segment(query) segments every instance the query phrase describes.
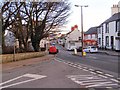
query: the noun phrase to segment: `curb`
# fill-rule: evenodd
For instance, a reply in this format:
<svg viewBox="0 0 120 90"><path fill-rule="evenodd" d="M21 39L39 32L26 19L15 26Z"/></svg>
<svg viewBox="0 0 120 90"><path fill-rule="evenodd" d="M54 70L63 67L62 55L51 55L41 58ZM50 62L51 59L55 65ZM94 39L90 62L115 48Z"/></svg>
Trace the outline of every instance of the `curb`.
<svg viewBox="0 0 120 90"><path fill-rule="evenodd" d="M97 53L101 53L112 56L120 56L120 55L114 55L107 52L99 52Z"/></svg>

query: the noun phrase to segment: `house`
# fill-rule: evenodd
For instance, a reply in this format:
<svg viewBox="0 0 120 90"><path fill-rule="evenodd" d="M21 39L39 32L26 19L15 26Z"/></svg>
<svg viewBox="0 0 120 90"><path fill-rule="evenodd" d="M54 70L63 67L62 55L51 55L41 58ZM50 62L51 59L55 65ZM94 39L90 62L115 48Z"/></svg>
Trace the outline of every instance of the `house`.
<svg viewBox="0 0 120 90"><path fill-rule="evenodd" d="M110 18L105 21L99 26L98 26L97 30L98 34L98 47L101 48L106 49L110 49L118 51L120 51L120 12L118 13L116 13L110 17Z"/></svg>
<svg viewBox="0 0 120 90"><path fill-rule="evenodd" d="M14 46L15 40L15 38L14 33L8 30L5 30L4 39L5 37L5 46Z"/></svg>
<svg viewBox="0 0 120 90"><path fill-rule="evenodd" d="M13 53L14 51L14 47L16 43L16 41L15 43L16 39L13 32L9 31L10 30L5 30L4 39L5 46L4 47L2 53Z"/></svg>
<svg viewBox="0 0 120 90"><path fill-rule="evenodd" d="M97 46L97 27L91 27L89 30L84 33L84 44L85 48L87 46Z"/></svg>
<svg viewBox="0 0 120 90"><path fill-rule="evenodd" d="M76 26L76 29L75 27L73 31L73 27L71 31L66 34L65 41L65 48L68 50L72 47L76 46L74 47L78 48L81 47L82 43L81 45L81 33L78 29Z"/></svg>

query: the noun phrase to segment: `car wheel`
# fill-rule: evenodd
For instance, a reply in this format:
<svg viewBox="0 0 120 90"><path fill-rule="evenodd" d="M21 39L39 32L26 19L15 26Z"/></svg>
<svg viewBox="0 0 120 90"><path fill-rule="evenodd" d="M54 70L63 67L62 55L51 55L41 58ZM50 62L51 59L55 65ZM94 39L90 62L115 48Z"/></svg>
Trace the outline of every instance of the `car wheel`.
<svg viewBox="0 0 120 90"><path fill-rule="evenodd" d="M90 53L91 53L90 49L89 52Z"/></svg>

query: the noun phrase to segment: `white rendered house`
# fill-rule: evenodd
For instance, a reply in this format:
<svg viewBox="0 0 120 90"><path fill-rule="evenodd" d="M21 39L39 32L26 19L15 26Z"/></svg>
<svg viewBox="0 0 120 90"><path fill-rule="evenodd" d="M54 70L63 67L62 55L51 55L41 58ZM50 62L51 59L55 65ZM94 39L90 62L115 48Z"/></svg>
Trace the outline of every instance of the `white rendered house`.
<svg viewBox="0 0 120 90"><path fill-rule="evenodd" d="M81 39L80 41L81 37L81 32L76 28L75 30L71 31L70 32L66 34L65 41L65 47L68 51L71 47L76 47L77 48L81 47L82 43L81 45Z"/></svg>
<svg viewBox="0 0 120 90"><path fill-rule="evenodd" d="M99 26L98 26L97 30L98 34L98 47L101 48L115 50L119 51L120 49L120 13L117 13L113 15Z"/></svg>

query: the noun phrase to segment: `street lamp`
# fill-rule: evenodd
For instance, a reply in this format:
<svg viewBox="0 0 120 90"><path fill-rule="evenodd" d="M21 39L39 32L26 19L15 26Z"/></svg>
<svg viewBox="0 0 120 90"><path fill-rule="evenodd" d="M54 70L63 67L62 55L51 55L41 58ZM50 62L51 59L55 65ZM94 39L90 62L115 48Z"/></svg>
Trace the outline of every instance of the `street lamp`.
<svg viewBox="0 0 120 90"><path fill-rule="evenodd" d="M81 39L82 45L82 58L83 56L83 12L82 8L84 7L88 7L88 5L75 5L75 7L81 7L81 28L82 40Z"/></svg>

